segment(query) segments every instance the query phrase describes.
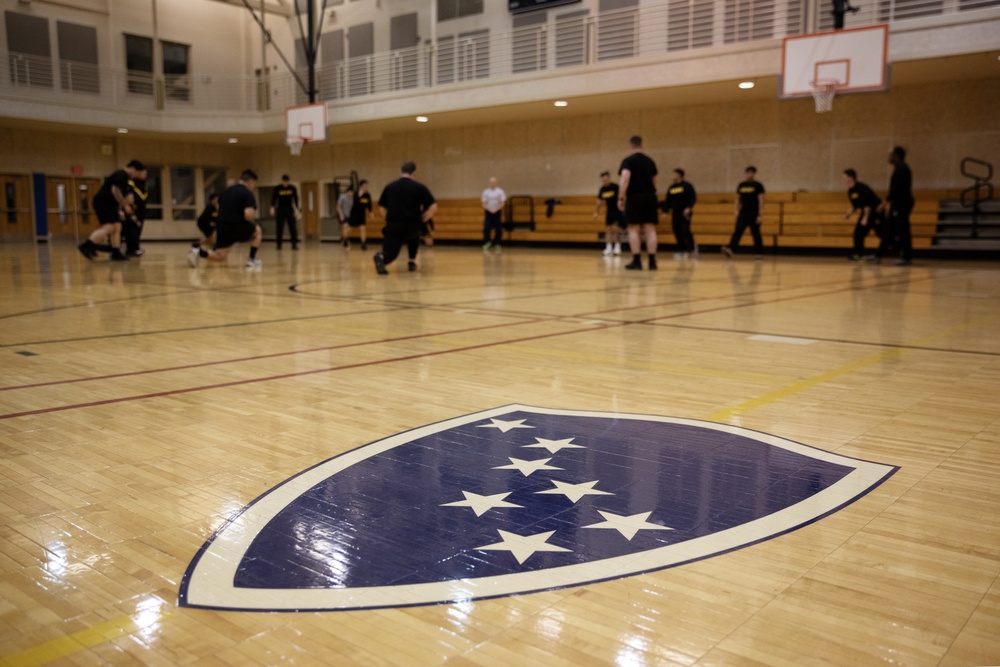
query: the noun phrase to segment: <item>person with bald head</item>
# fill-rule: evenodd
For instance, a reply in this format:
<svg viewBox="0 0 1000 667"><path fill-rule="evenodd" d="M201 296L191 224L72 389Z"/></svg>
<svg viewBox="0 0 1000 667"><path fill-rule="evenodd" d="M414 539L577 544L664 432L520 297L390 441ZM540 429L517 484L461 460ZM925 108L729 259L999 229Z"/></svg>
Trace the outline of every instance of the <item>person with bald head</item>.
<svg viewBox="0 0 1000 667"><path fill-rule="evenodd" d="M497 177L490 177L489 185L482 193L481 200L484 210L483 251L487 252L491 247L500 253L502 236L502 211L507 198L503 189L498 186Z"/></svg>

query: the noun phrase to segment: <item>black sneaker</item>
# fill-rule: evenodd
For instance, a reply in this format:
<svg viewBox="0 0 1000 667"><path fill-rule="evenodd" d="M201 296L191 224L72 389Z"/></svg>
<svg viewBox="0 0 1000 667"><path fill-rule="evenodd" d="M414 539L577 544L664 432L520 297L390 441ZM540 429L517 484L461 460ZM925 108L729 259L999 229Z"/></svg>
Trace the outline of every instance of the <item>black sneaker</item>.
<svg viewBox="0 0 1000 667"><path fill-rule="evenodd" d="M412 271L416 271L418 267L416 262L412 260L408 262L408 270L412 272Z"/></svg>
<svg viewBox="0 0 1000 667"><path fill-rule="evenodd" d="M362 242L361 245L361 250L367 250L367 244L366 242Z"/></svg>
<svg viewBox="0 0 1000 667"><path fill-rule="evenodd" d="M93 249L91 242L88 240L78 245L78 249L83 256L89 260L92 260L96 254L96 253Z"/></svg>
<svg viewBox="0 0 1000 667"><path fill-rule="evenodd" d="M110 261L128 261L128 257L124 254L118 249L114 249L110 256Z"/></svg>
<svg viewBox="0 0 1000 667"><path fill-rule="evenodd" d="M349 248L350 246L350 240L348 239L344 239L343 242L343 247L345 248Z"/></svg>
<svg viewBox="0 0 1000 667"><path fill-rule="evenodd" d="M140 257L145 253L145 250L141 248L137 248L139 249L132 250L127 253L131 256Z"/></svg>
<svg viewBox="0 0 1000 667"><path fill-rule="evenodd" d="M388 273L384 261L384 255L380 252L373 255L373 261L375 265L376 270L379 275L387 275Z"/></svg>
<svg viewBox="0 0 1000 667"><path fill-rule="evenodd" d="M657 262L655 257L650 255L648 265L648 270L657 270Z"/></svg>
<svg viewBox="0 0 1000 667"><path fill-rule="evenodd" d="M636 258L624 267L627 270L642 270L642 265L640 259Z"/></svg>

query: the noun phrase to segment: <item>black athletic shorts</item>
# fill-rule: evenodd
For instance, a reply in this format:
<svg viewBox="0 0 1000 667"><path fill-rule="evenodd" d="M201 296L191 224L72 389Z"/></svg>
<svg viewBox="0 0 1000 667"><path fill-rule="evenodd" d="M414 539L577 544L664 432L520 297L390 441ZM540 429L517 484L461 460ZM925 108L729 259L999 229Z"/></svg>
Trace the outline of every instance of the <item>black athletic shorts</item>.
<svg viewBox="0 0 1000 667"><path fill-rule="evenodd" d="M228 248L237 243L250 241L255 234L257 225L253 222L244 222L233 225L229 224L219 225L216 230L217 238L215 245L216 249Z"/></svg>
<svg viewBox="0 0 1000 667"><path fill-rule="evenodd" d="M215 227L212 223L208 222L202 222L198 221L197 225L199 229L205 237L209 237L216 231Z"/></svg>
<svg viewBox="0 0 1000 667"><path fill-rule="evenodd" d="M98 220L101 224L116 223L122 222L120 215L120 207L117 203L109 204L101 202L93 202L93 208Z"/></svg>
<svg viewBox="0 0 1000 667"><path fill-rule="evenodd" d="M625 203L625 220L627 224L658 224L659 210L657 196L655 192L652 193L628 196Z"/></svg>

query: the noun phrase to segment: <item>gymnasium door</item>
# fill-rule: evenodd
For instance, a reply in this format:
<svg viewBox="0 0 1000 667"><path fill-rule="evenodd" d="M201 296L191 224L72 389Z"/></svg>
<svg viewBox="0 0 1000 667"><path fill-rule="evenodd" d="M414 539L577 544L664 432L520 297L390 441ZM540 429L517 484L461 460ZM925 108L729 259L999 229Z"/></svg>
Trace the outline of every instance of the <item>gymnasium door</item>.
<svg viewBox="0 0 1000 667"><path fill-rule="evenodd" d="M48 227L50 236L54 239L67 239L80 240L86 237L99 226L91 204L92 197L100 187L101 181L95 178L80 178L48 176L46 180L46 198L48 214Z"/></svg>
<svg viewBox="0 0 1000 667"><path fill-rule="evenodd" d="M316 182L307 182L302 184L302 201L303 221L302 238L311 240L319 238L319 221L320 217L319 196L319 184Z"/></svg>
<svg viewBox="0 0 1000 667"><path fill-rule="evenodd" d="M13 175L1 174L0 179L0 227L0 240L30 240L34 236L31 216L30 183L28 175Z"/></svg>

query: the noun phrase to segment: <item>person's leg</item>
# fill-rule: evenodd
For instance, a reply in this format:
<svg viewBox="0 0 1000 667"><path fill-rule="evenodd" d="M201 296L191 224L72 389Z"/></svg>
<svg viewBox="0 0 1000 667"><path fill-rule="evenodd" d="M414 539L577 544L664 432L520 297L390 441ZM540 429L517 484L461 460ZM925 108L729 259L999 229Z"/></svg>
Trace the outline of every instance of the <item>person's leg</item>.
<svg viewBox="0 0 1000 667"><path fill-rule="evenodd" d="M851 259L860 259L864 252L864 242L869 230L869 226L864 226L860 224L860 217L854 229L853 236L853 243L851 255Z"/></svg>
<svg viewBox="0 0 1000 667"><path fill-rule="evenodd" d="M121 252L122 240L122 223L114 223L110 235L110 243L112 250L110 259L116 261L124 261L129 258Z"/></svg>
<svg viewBox="0 0 1000 667"><path fill-rule="evenodd" d="M407 245L408 261L408 270L413 271L417 270L417 265L416 260L421 240L419 235L408 240L406 244Z"/></svg>
<svg viewBox="0 0 1000 667"><path fill-rule="evenodd" d="M491 238L492 226L490 213L484 209L483 226L483 249L486 250L491 246Z"/></svg>
<svg viewBox="0 0 1000 667"><path fill-rule="evenodd" d="M617 226L612 224L607 224L605 231L605 246L604 255L610 255L613 251L613 246L617 238Z"/></svg>
<svg viewBox="0 0 1000 667"><path fill-rule="evenodd" d="M493 214L493 220L494 236L493 245L498 248L501 247L503 230L502 225L502 217L500 212Z"/></svg>
<svg viewBox="0 0 1000 667"><path fill-rule="evenodd" d="M643 225L643 229L648 257L648 266L651 271L657 269L656 255L658 243L657 232L657 228L656 224L648 223Z"/></svg>
<svg viewBox="0 0 1000 667"><path fill-rule="evenodd" d="M684 230L683 216L679 214L673 214L671 221L672 231L675 237L678 253L682 253L686 252L686 234Z"/></svg>
<svg viewBox="0 0 1000 667"><path fill-rule="evenodd" d="M911 207L900 208L897 219L897 231L901 261L908 264L912 261L912 241L910 219Z"/></svg>
<svg viewBox="0 0 1000 667"><path fill-rule="evenodd" d="M367 228L366 224L359 225L359 236L361 243L361 249L363 250L367 249Z"/></svg>
<svg viewBox="0 0 1000 667"><path fill-rule="evenodd" d="M262 229L259 224L254 224L254 228L253 233L249 241L250 245L249 258L247 265L253 267L258 267L262 264L258 258L257 260L257 254L262 243Z"/></svg>
<svg viewBox="0 0 1000 667"><path fill-rule="evenodd" d="M641 252L640 229L640 225L636 224L628 224L627 231L629 241L629 245L633 258L631 262L624 268L634 270L641 270Z"/></svg>
<svg viewBox="0 0 1000 667"><path fill-rule="evenodd" d="M350 236L350 226L346 221L341 224L341 230L342 244L345 248L350 246L349 234Z"/></svg>
<svg viewBox="0 0 1000 667"><path fill-rule="evenodd" d="M292 247L293 250L297 249L299 241L297 226L297 221L294 213L290 213L288 219L288 225Z"/></svg>
<svg viewBox="0 0 1000 667"><path fill-rule="evenodd" d="M286 216L282 211L278 211L276 215L276 248L281 249L282 248L284 232L286 221Z"/></svg>
<svg viewBox="0 0 1000 667"><path fill-rule="evenodd" d="M759 224L755 219L749 222L750 229L754 244L754 253L757 255L762 255L764 251L762 237Z"/></svg>
<svg viewBox="0 0 1000 667"><path fill-rule="evenodd" d="M382 250L373 254L373 259L377 272L381 275L387 275L386 266L394 261L398 256L402 247L403 243L402 239L391 234L383 232Z"/></svg>

